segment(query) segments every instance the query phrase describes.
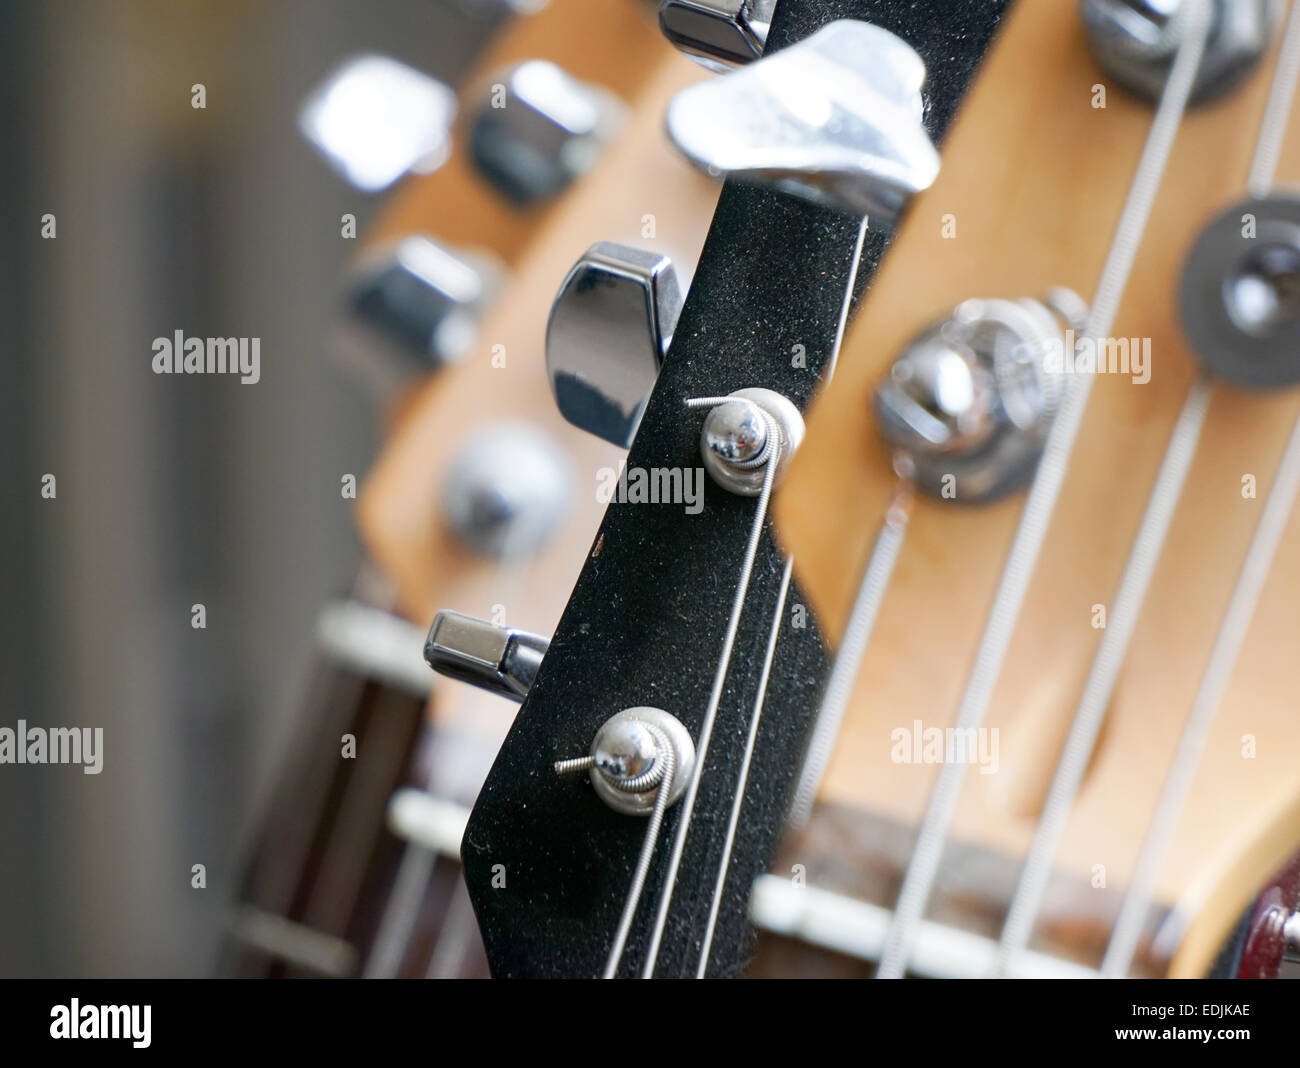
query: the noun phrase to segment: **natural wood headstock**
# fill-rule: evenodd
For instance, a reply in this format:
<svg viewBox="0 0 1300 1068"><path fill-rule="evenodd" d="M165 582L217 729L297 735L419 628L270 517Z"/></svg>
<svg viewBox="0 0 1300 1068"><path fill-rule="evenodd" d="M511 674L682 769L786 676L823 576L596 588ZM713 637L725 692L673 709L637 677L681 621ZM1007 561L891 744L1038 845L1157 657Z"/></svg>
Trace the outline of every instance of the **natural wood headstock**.
<svg viewBox="0 0 1300 1068"><path fill-rule="evenodd" d="M598 164L552 205L520 216L498 197L476 209L490 195L464 164L449 167L413 184L378 227L381 235L418 230L438 236L457 235L473 245L476 220L485 220L491 244L512 266L504 291L480 327L477 346L467 359L419 385L402 401L380 456L362 486L357 518L368 552L395 588L398 610L423 626L445 607L548 635L553 630L601 514L593 472L619 466L622 452L568 425L556 410L547 380L543 344L550 304L568 269L597 236L664 251L686 268L698 257L718 188L674 154L661 131L663 109L674 91L706 75L660 38L650 7L636 0L559 0L537 16L520 20L511 37L483 66L496 70L508 56L559 54L574 75L618 87L629 105L626 126ZM470 552L441 521L441 500L449 465L473 434L507 422L525 422L548 435L568 457L574 478L565 521L537 555L505 564ZM469 686L440 686L433 708L441 723L477 724L497 739L515 712L510 704ZM546 18L565 32L541 34Z"/></svg>
<svg viewBox="0 0 1300 1068"><path fill-rule="evenodd" d="M1058 284L1091 295L1152 116L1150 107L1110 85L1105 109L1092 107L1094 86L1107 81L1090 57L1078 19L1061 5L1023 0L1016 5L944 150L938 183L914 202L848 336L834 377L811 408L808 436L777 498L778 527L812 602L833 637L841 632L868 552L896 481L871 413L870 392L899 350L920 329L967 297L1033 297ZM1241 196L1272 69L1271 57L1242 88L1184 120L1113 334L1152 338L1152 380L1143 386L1117 375L1099 375L1069 474L986 724L1000 729L1000 771L967 776L954 824L952 855L969 847L1014 862L1026 849L1098 639L1092 606L1109 605L1172 427L1198 366L1180 330L1176 292L1185 256L1203 223ZM1083 890L1047 904L1040 936L1092 965L1112 921L1300 400L1294 392L1249 393L1217 384L1199 449L1057 861L1062 878ZM1300 842L1300 738L1291 657L1299 644L1300 520L1293 516L1213 730L1157 886L1158 903L1173 910L1178 952L1146 964L1183 977L1202 974L1259 885ZM987 506L920 498L819 798L843 822L868 817L906 829L917 824L938 770L932 765L891 763L891 731L917 721L942 728L951 723L1023 501L1023 494ZM883 869L880 904L888 907L909 837L901 834L901 854L888 855L882 834L857 852L863 868ZM1008 887L970 884L953 874L950 893L996 922ZM1289 138L1280 163L1280 181L1300 179L1300 137ZM1258 499L1242 497L1246 474L1258 480ZM1104 865L1106 889L1090 889L1098 865ZM945 215L955 219L956 238L945 238Z"/></svg>

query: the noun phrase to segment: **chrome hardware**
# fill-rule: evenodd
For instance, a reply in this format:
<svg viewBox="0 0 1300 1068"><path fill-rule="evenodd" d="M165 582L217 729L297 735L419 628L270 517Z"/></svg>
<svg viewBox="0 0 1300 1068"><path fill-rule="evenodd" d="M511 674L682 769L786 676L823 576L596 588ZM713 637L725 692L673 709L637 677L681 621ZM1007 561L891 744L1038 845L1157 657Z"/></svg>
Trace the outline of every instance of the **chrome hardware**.
<svg viewBox="0 0 1300 1068"><path fill-rule="evenodd" d="M503 196L524 207L557 195L576 178L590 169L621 124L625 107L613 93L574 78L550 61L531 60L515 65L497 77L469 125L469 152L477 168Z"/></svg>
<svg viewBox="0 0 1300 1068"><path fill-rule="evenodd" d="M1187 0L1081 0L1081 14L1094 57L1105 72L1129 90L1155 102L1161 95L1182 34ZM1228 92L1243 80L1268 49L1279 22L1283 6L1276 0L1206 0L1212 4L1210 32L1190 102L1201 103Z"/></svg>
<svg viewBox="0 0 1300 1068"><path fill-rule="evenodd" d="M534 553L553 535L565 516L573 480L568 458L545 433L525 424L502 424L486 427L467 442L450 466L442 502L444 518L465 546L476 553L498 558L515 558Z"/></svg>
<svg viewBox="0 0 1300 1068"><path fill-rule="evenodd" d="M1062 390L1060 375L1049 369L1049 355L1063 355L1086 316L1086 304L1072 291L1056 288L1043 301L990 299L964 301L949 317L927 328L906 346L874 393L874 405L886 442L902 455L918 487L935 496L978 502L1003 495L1023 484L1033 473Z"/></svg>
<svg viewBox="0 0 1300 1068"><path fill-rule="evenodd" d="M457 107L455 92L440 82L391 58L370 54L353 57L334 71L306 100L299 114L299 129L343 177L360 190L373 193L385 189L409 172L426 173L444 164L451 151L451 130Z"/></svg>
<svg viewBox="0 0 1300 1068"><path fill-rule="evenodd" d="M701 452L705 469L726 490L744 496L759 496L764 482L765 472L777 442L780 446L777 458L779 476L803 440L805 429L803 418L796 406L780 394L764 388L746 388L734 392L708 412L701 433Z"/></svg>
<svg viewBox="0 0 1300 1068"><path fill-rule="evenodd" d="M762 56L777 0L662 0L659 9L659 23L664 36L677 48L708 69L720 72L751 62Z"/></svg>
<svg viewBox="0 0 1300 1068"><path fill-rule="evenodd" d="M486 19L496 18L506 15L525 15L537 13L549 5L550 0L453 0L455 6L471 16Z"/></svg>
<svg viewBox="0 0 1300 1068"><path fill-rule="evenodd" d="M445 610L437 614L428 633L424 650L424 659L435 672L466 682L515 701L522 701L527 695L549 644L549 640L527 632L503 627L457 612Z"/></svg>
<svg viewBox="0 0 1300 1068"><path fill-rule="evenodd" d="M1181 285L1181 318L1189 343L1207 368L1228 381L1252 388L1275 388L1300 383L1300 197L1284 194L1247 199L1223 212L1203 230L1186 262Z"/></svg>
<svg viewBox="0 0 1300 1068"><path fill-rule="evenodd" d="M919 55L896 35L861 21L838 20L800 42L714 80L693 85L677 93L668 108L667 125L671 139L693 164L711 173L750 182L773 185L797 196L854 213L894 219L911 196L931 185L939 172L939 157L922 124L925 66Z"/></svg>
<svg viewBox="0 0 1300 1068"><path fill-rule="evenodd" d="M596 733L588 756L554 762L555 772L562 775L586 770L599 797L617 811L631 815L649 815L654 809L659 785L665 777L668 764L662 757L669 746L673 754L671 783L668 804L675 803L684 793L695 769L695 748L689 733L679 719L660 709L640 706L624 710L607 720Z"/></svg>
<svg viewBox="0 0 1300 1068"><path fill-rule="evenodd" d="M453 252L424 235L410 235L370 251L354 267L345 298L350 317L344 343L354 355L380 356L394 378L433 370L466 357L476 338L479 321L499 289L501 270L494 259L478 253Z"/></svg>
<svg viewBox="0 0 1300 1068"><path fill-rule="evenodd" d="M552 306L546 334L546 362L557 407L567 421L607 441L623 447L629 445L671 339L683 301L671 260L657 253L603 241L589 249L567 275Z"/></svg>

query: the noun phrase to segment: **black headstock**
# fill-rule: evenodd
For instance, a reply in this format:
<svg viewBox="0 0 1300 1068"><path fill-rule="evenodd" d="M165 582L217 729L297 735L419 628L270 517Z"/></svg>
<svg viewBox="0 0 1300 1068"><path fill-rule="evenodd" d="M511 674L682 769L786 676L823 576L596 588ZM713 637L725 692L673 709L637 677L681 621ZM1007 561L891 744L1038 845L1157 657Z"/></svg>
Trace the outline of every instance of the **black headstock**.
<svg viewBox="0 0 1300 1068"><path fill-rule="evenodd" d="M584 776L557 776L552 763L586 753L598 728L620 709L649 705L672 712L697 739L720 656L756 506L755 498L733 495L705 476L703 511L690 515L681 504L611 504L535 681L477 801L462 844L466 878L495 976L597 976L603 971L646 832L645 819L617 813L600 800ZM705 412L686 408L686 399L723 395L744 387L766 387L804 408L832 358L846 290L857 271L859 288L869 280L889 239L888 231L870 227L859 265L855 260L861 220L769 190L729 184L725 189L668 354L627 459L628 468L701 468L699 437ZM737 975L747 958L749 888L768 863L779 838L828 663L824 642L795 585L786 600L708 964L708 976ZM655 968L657 976L694 976L697 970L767 644L782 584L785 557L767 531L760 541ZM1002 0L958 6L948 0L781 0L768 40L770 53L841 17L868 20L907 40L928 63L926 127L936 142L942 137L1007 4ZM668 811L618 973L640 975L682 805Z"/></svg>

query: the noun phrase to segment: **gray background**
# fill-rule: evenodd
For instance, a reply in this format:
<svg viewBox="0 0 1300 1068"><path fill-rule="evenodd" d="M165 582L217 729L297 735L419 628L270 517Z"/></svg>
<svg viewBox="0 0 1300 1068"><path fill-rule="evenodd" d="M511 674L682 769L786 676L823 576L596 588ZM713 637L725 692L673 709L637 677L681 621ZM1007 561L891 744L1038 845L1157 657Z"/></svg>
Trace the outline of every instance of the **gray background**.
<svg viewBox="0 0 1300 1068"><path fill-rule="evenodd" d="M369 400L330 362L324 340L336 307L341 265L353 246L339 238L339 216L352 210L364 226L381 202L349 191L301 141L294 122L302 96L339 60L360 50L384 51L455 84L491 27L434 0L150 0L9 0L0 6L1 218L4 222L0 277L0 480L3 484L0 725L103 726L106 769L93 777L74 767L0 766L0 974L11 976L162 976L207 974L252 816L288 746L309 680L314 613L348 583L357 554L350 504L339 497L340 474L365 472L379 441ZM261 383L152 375L150 341L180 328L192 334L262 338ZM207 630L190 628L190 605L207 605ZM41 500L41 476L57 475L58 500ZM39 238L44 212L57 215L57 240ZM207 110L190 108L190 85L207 86ZM190 868L206 864L208 889L190 889Z"/></svg>

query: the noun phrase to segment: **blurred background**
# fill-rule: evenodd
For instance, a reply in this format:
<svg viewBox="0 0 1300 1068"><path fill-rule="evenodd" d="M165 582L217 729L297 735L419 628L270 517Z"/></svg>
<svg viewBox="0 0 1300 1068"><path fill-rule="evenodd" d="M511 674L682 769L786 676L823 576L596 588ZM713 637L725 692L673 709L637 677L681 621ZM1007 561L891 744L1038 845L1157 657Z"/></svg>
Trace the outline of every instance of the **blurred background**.
<svg viewBox="0 0 1300 1068"><path fill-rule="evenodd" d="M382 201L348 189L303 142L295 123L302 99L341 59L363 50L389 54L456 86L494 22L438 0L8 0L0 6L0 109L6 165L0 171L6 253L0 257L0 431L3 441L1 725L104 726L104 772L92 777L76 767L0 766L0 976L196 976L210 973L246 834L292 733L310 679L314 614L348 585L357 554L351 507L339 494L340 472L364 473L378 443L373 406L327 356L324 338L337 309L341 269L352 245L339 238L339 215L355 212L361 234ZM180 327L188 334L261 337L262 377L259 386L151 373L151 341ZM206 85L207 109L191 108L191 84ZM191 867L207 868L207 890L191 890ZM207 629L190 627L194 603L206 605ZM41 217L57 218L57 238L42 240ZM40 497L46 473L57 476L57 498Z"/></svg>

